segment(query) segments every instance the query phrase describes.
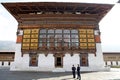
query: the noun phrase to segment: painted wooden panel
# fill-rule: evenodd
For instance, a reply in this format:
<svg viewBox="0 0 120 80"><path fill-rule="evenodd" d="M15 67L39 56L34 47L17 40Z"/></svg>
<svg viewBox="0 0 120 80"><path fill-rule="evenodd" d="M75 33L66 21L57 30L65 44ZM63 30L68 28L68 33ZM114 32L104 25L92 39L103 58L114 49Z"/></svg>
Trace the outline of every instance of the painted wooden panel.
<svg viewBox="0 0 120 80"><path fill-rule="evenodd" d="M88 48L91 49L95 49L95 45L94 41L95 43L94 34L94 29L79 29L79 34L80 42L79 46L80 44L80 49L88 49ZM90 47L91 48L89 48L89 47Z"/></svg>
<svg viewBox="0 0 120 80"><path fill-rule="evenodd" d="M21 43L22 41L22 36L20 35L21 36L17 36L16 44L17 43Z"/></svg>
<svg viewBox="0 0 120 80"><path fill-rule="evenodd" d="M23 32L24 30L24 34L30 34L31 33L31 29L24 29Z"/></svg>
<svg viewBox="0 0 120 80"><path fill-rule="evenodd" d="M14 61L13 56L0 56L0 61Z"/></svg>
<svg viewBox="0 0 120 80"><path fill-rule="evenodd" d="M79 33L82 34L80 33L84 34L83 33L85 34L86 33L86 29L79 29Z"/></svg>
<svg viewBox="0 0 120 80"><path fill-rule="evenodd" d="M22 47L22 49L29 50L29 47Z"/></svg>
<svg viewBox="0 0 120 80"><path fill-rule="evenodd" d="M88 42L95 42L95 40L93 39L88 39Z"/></svg>
<svg viewBox="0 0 120 80"><path fill-rule="evenodd" d="M80 39L80 42L87 42L87 39Z"/></svg>
<svg viewBox="0 0 120 80"><path fill-rule="evenodd" d="M87 38L94 38L94 35L93 34L89 34L88 33Z"/></svg>
<svg viewBox="0 0 120 80"><path fill-rule="evenodd" d="M95 43L88 43L88 47L95 47Z"/></svg>
<svg viewBox="0 0 120 80"><path fill-rule="evenodd" d="M30 38L30 35L23 35L23 38Z"/></svg>
<svg viewBox="0 0 120 80"><path fill-rule="evenodd" d="M86 47L81 46L83 47L80 47L80 49L87 49L87 45Z"/></svg>
<svg viewBox="0 0 120 80"><path fill-rule="evenodd" d="M92 29L87 29L87 34L93 34L94 32L94 30Z"/></svg>
<svg viewBox="0 0 120 80"><path fill-rule="evenodd" d="M31 43L30 46L35 47L39 46L38 45L38 43Z"/></svg>
<svg viewBox="0 0 120 80"><path fill-rule="evenodd" d="M31 42L38 42L38 39L31 39Z"/></svg>
<svg viewBox="0 0 120 80"><path fill-rule="evenodd" d="M88 49L95 49L95 47L88 47Z"/></svg>
<svg viewBox="0 0 120 80"><path fill-rule="evenodd" d="M32 29L32 33L39 33L39 29Z"/></svg>
<svg viewBox="0 0 120 80"><path fill-rule="evenodd" d="M31 38L38 38L38 34L31 34Z"/></svg>
<svg viewBox="0 0 120 80"><path fill-rule="evenodd" d="M26 42L30 42L30 39L23 39L23 43Z"/></svg>
<svg viewBox="0 0 120 80"><path fill-rule="evenodd" d="M86 35L84 34L80 34L80 38L86 38Z"/></svg>
<svg viewBox="0 0 120 80"><path fill-rule="evenodd" d="M29 47L31 45L28 43L23 43L22 46L25 47Z"/></svg>
<svg viewBox="0 0 120 80"><path fill-rule="evenodd" d="M32 47L31 45L30 49L38 50L37 49L39 48L37 47Z"/></svg>
<svg viewBox="0 0 120 80"><path fill-rule="evenodd" d="M96 43L100 43L101 42L100 35L95 35L95 41Z"/></svg>
<svg viewBox="0 0 120 80"><path fill-rule="evenodd" d="M80 43L80 48L81 46L86 47L87 45L87 43Z"/></svg>

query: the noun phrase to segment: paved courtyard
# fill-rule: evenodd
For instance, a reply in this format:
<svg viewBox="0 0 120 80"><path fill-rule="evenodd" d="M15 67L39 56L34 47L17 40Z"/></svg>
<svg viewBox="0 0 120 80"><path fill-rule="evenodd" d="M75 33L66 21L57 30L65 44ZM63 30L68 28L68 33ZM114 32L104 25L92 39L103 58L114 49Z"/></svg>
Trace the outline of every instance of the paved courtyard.
<svg viewBox="0 0 120 80"><path fill-rule="evenodd" d="M76 80L78 79L73 79L72 76L72 74L67 72L58 73L46 72L28 72L24 71L24 72L11 71L10 72L8 68L0 68L0 80ZM111 69L111 71L97 72L83 73L81 73L81 75L82 79L80 80L120 80L120 69Z"/></svg>

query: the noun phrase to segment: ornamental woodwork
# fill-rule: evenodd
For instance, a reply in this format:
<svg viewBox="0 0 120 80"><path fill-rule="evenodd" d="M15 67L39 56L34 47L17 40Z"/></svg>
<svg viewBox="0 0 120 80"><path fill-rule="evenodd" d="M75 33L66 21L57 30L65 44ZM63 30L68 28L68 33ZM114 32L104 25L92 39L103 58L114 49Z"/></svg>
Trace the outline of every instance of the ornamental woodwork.
<svg viewBox="0 0 120 80"><path fill-rule="evenodd" d="M99 22L105 15L113 6L112 4L97 4L91 3L93 4L87 3L73 3L49 2L25 2L23 3L19 2L17 3L2 3L2 4L14 17L18 22L18 30L23 30L23 33L17 32L17 43L21 43L22 41L22 51L31 51L42 52L49 51L54 52L58 51L63 52L69 51L67 52L96 52L96 43L99 43L100 41L100 36L96 36L94 32L95 29L99 29L98 24ZM50 39L51 42L48 47L47 37L42 39L41 37L41 40L39 36L40 34L40 29L76 29L79 31L78 36L78 38L72 42L72 38L69 42L59 41L57 42L57 46L55 46L54 41L55 36Z"/></svg>
<svg viewBox="0 0 120 80"><path fill-rule="evenodd" d="M101 43L100 35L95 35L95 42L97 43Z"/></svg>
<svg viewBox="0 0 120 80"><path fill-rule="evenodd" d="M45 24L35 25L31 24L33 25L26 24L28 25L20 25L19 24L18 29L27 29L40 28L46 28L50 29L53 28L60 29L64 28L62 29L75 28L80 28L83 29L81 28L87 29L87 28L91 29L95 29L95 25L94 24L88 25L84 25L70 24Z"/></svg>
<svg viewBox="0 0 120 80"><path fill-rule="evenodd" d="M31 49L36 50L38 49L38 35L39 29L24 29L23 32L24 34L23 35L22 48L23 50L27 50Z"/></svg>
<svg viewBox="0 0 120 80"><path fill-rule="evenodd" d="M0 52L0 61L14 61L14 57L15 53L13 52Z"/></svg>
<svg viewBox="0 0 120 80"><path fill-rule="evenodd" d="M84 49L82 50L87 49L96 49L95 42L94 33L94 29L79 29L80 41L80 49Z"/></svg>
<svg viewBox="0 0 120 80"><path fill-rule="evenodd" d="M21 43L22 41L22 35L17 35L17 38L16 43Z"/></svg>
<svg viewBox="0 0 120 80"><path fill-rule="evenodd" d="M64 47L63 45L62 47L63 43L61 44L60 42L56 47L54 44L54 36L53 38L49 38L51 39L49 40L53 42L49 44L51 45L48 47L46 42L47 40L46 36L45 38L43 38L42 42L43 42L45 43L41 45L43 46L41 47L38 46L40 45L38 40L42 40L40 39L38 39L40 29L23 29L24 35L23 33L22 47L22 51L27 50L40 50L44 52L47 50L48 51L68 51L72 50L75 51L73 50L79 51L83 51L81 50L92 52L96 51L96 44L94 34L94 29L78 29L79 33L78 35L79 37L78 36L79 40L79 47L73 47L75 46L68 47L70 46L64 43Z"/></svg>

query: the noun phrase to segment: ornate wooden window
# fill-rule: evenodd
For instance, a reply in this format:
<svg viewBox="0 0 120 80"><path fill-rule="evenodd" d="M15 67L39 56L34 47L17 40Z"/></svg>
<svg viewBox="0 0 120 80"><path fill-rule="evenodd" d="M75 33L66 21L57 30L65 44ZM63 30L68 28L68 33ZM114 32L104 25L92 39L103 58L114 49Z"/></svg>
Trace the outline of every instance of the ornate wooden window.
<svg viewBox="0 0 120 80"><path fill-rule="evenodd" d="M47 48L47 35L46 37L47 33L47 29L41 29L39 33L39 49L42 49L43 50Z"/></svg>
<svg viewBox="0 0 120 80"><path fill-rule="evenodd" d="M74 49L78 49L79 46L78 31L77 29L42 29L40 30L39 41L39 48L42 50L46 48L50 50L57 49L57 50L68 49L72 49L70 48Z"/></svg>
<svg viewBox="0 0 120 80"><path fill-rule="evenodd" d="M29 66L38 66L38 55L35 53L30 53L29 57L30 55L30 59Z"/></svg>
<svg viewBox="0 0 120 80"><path fill-rule="evenodd" d="M88 54L86 53L81 53L80 56L80 66L88 66Z"/></svg>
<svg viewBox="0 0 120 80"><path fill-rule="evenodd" d="M71 49L69 50L73 49L72 50L78 49L85 50L92 50L96 48L94 34L94 30L92 29L24 29L23 31L24 35L23 33L22 49L29 50L29 49L36 50L38 49L38 46L40 50L47 50L45 49L52 50L64 50L62 49L66 50L69 49L67 50Z"/></svg>
<svg viewBox="0 0 120 80"><path fill-rule="evenodd" d="M92 50L90 49L94 50L93 49L95 50L96 46L95 44L94 31L93 29L79 29L79 33L80 43L80 49L84 49L85 51L85 49Z"/></svg>
<svg viewBox="0 0 120 80"><path fill-rule="evenodd" d="M57 67L61 67L62 65L62 57L56 57L55 60L56 58L55 63L56 68Z"/></svg>
<svg viewBox="0 0 120 80"><path fill-rule="evenodd" d="M31 49L34 50L38 49L38 37L39 29L24 29L23 32L24 32L23 36L22 47L23 50L27 50Z"/></svg>

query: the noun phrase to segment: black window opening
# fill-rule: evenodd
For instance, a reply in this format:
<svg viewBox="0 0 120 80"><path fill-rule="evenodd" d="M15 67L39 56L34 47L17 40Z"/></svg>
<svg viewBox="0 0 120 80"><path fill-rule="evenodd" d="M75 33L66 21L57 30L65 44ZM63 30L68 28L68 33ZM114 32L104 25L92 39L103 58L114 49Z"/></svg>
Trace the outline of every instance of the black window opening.
<svg viewBox="0 0 120 80"><path fill-rule="evenodd" d="M56 58L55 56L55 67L63 67L63 58L61 56L57 56Z"/></svg>
<svg viewBox="0 0 120 80"><path fill-rule="evenodd" d="M55 66L62 66L61 59L61 57L57 57L57 65Z"/></svg>
<svg viewBox="0 0 120 80"><path fill-rule="evenodd" d="M4 66L4 62L2 60L2 66Z"/></svg>
<svg viewBox="0 0 120 80"><path fill-rule="evenodd" d="M10 65L10 63L12 62L8 62L9 67Z"/></svg>

